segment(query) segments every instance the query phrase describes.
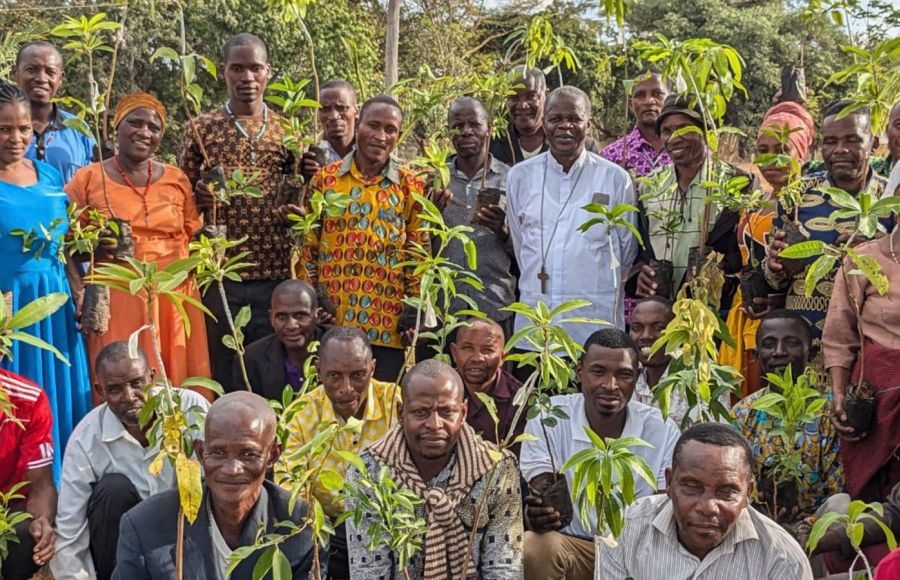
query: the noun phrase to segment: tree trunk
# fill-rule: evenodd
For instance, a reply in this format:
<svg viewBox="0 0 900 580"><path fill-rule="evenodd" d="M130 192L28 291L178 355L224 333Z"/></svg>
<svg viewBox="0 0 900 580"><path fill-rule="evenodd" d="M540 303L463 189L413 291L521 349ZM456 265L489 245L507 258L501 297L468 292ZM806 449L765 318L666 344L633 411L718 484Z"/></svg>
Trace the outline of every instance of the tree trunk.
<svg viewBox="0 0 900 580"><path fill-rule="evenodd" d="M398 81L399 59L399 39L400 17L401 0L388 0L387 23L385 42L385 66L384 79L385 93L389 92L390 88Z"/></svg>

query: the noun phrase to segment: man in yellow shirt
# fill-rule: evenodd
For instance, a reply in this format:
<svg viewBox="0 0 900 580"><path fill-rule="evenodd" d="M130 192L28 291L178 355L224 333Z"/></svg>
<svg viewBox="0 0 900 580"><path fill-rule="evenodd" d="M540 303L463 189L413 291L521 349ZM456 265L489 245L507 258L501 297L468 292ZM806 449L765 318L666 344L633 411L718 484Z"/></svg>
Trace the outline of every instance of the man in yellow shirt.
<svg viewBox="0 0 900 580"><path fill-rule="evenodd" d="M300 277L320 289L336 308L335 324L356 327L365 333L379 362L375 375L380 380L396 380L404 363L405 347L410 345L416 320L414 308L404 306L404 298L418 297L420 278L408 262L416 259L413 251L417 243L428 249L428 234L422 230L421 207L413 195L423 193L423 182L411 171L402 167L392 155L401 133L403 116L398 104L391 97L375 96L360 108L356 148L342 160L326 165L310 182L311 191L322 191L327 196L340 193L348 198L347 206L337 215L320 215L319 227L310 232L302 251Z"/></svg>
<svg viewBox="0 0 900 580"><path fill-rule="evenodd" d="M324 424L335 422L343 425L351 416L363 422L359 432L343 431L337 435L331 452L322 467L343 474L348 465L334 451L347 451L356 453L382 438L397 421L400 390L397 385L373 380L376 362L373 357L371 344L361 330L351 327L333 327L323 335L318 352L317 370L322 385L302 396L307 405L295 415L289 426L290 435L282 460L276 468L277 481L286 487L290 485L288 472L298 467L293 453L313 438ZM329 559L329 578L349 578L345 530L341 524L332 538ZM344 509L336 493L328 490L318 482L313 486L313 494L331 519L336 518Z"/></svg>

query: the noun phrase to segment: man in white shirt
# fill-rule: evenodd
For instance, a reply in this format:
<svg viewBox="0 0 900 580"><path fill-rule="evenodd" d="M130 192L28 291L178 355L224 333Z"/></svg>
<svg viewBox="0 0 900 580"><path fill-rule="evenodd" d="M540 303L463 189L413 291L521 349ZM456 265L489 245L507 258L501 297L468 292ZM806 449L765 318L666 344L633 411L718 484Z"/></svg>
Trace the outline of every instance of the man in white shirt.
<svg viewBox="0 0 900 580"><path fill-rule="evenodd" d="M548 505L534 491L535 484L577 452L593 446L583 427L588 427L604 438L639 437L652 445L631 450L644 458L657 477L657 488L665 488L664 472L671 464L672 451L680 433L672 420L663 420L658 410L631 399L639 371L637 346L625 332L609 326L595 332L586 341L582 358L576 369L582 393L552 397L552 403L566 413L569 419L541 426L541 416L528 421L525 431L537 439L523 441L520 457L520 469L530 488L530 495L525 498L525 515L529 531L524 536L525 578L582 580L593 578L596 517L591 513L590 521L584 522L575 514L570 524L563 526L558 509ZM655 491L642 480L636 477L635 490L638 497L650 495ZM572 493L572 471L565 474Z"/></svg>
<svg viewBox="0 0 900 580"><path fill-rule="evenodd" d="M685 431L675 446L671 468L666 470L666 494L642 499L628 510L625 528L616 546L600 543L599 561L595 576L596 580L623 580L627 578L681 580L813 580L808 559L799 545L783 528L748 505L753 486L752 452L746 439L732 427L716 423L701 423Z"/></svg>
<svg viewBox="0 0 900 580"><path fill-rule="evenodd" d="M160 450L149 446L147 435L152 424L139 425L139 416L145 404L145 389L153 382L155 374L142 350L135 359L129 356L127 342L121 341L109 344L98 354L95 364L95 389L103 403L88 414L75 428L65 452L60 485L57 520L57 552L50 565L55 580L109 580L114 569L120 519L125 512L151 495L175 487L175 474L168 462L164 462L162 471L158 477L150 473L149 466ZM184 389L180 391L182 409L206 412L209 406L208 401L195 392Z"/></svg>
<svg viewBox="0 0 900 580"><path fill-rule="evenodd" d="M519 286L522 302L533 306L540 300L552 309L568 299L587 298L593 304L575 311L573 315L601 319L624 329L622 273L627 272L637 253L637 242L630 230L623 226L611 228L599 223L583 233L577 228L595 216L582 208L594 202L612 208L619 204L635 204L632 181L626 170L585 149L586 133L591 123L591 106L587 95L576 87L564 86L553 91L547 99L543 122L550 150L514 166L508 174L507 224L520 270ZM577 342L583 343L593 329L589 324L568 323L562 326ZM526 321L517 315L515 327L518 331ZM625 217L634 225L637 216L630 212Z"/></svg>

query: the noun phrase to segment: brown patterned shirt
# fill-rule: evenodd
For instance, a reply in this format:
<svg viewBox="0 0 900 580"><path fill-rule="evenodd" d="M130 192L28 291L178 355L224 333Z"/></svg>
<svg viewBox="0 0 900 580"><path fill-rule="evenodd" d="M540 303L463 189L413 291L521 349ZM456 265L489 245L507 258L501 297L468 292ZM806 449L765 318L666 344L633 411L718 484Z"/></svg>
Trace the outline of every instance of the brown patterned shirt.
<svg viewBox="0 0 900 580"><path fill-rule="evenodd" d="M231 117L223 107L200 116L196 121L196 128L212 164L221 163L229 179L234 169L240 169L246 177L258 171L259 179L254 184L265 194L260 198L238 197L232 201L230 206L219 208L218 223L227 225L229 239L249 238L239 249L250 252L248 260L256 265L241 271L243 280L281 280L290 278L290 242L289 229L276 214L277 202L277 185L284 170L291 162L291 155L282 144L284 131L278 119L279 115L270 109L266 127L255 148L255 161L252 161L253 138L257 135L261 127L261 121L241 118L240 123L251 138L244 137L235 126ZM202 171L206 170L201 152L191 128L186 126L180 164L194 186L201 179Z"/></svg>

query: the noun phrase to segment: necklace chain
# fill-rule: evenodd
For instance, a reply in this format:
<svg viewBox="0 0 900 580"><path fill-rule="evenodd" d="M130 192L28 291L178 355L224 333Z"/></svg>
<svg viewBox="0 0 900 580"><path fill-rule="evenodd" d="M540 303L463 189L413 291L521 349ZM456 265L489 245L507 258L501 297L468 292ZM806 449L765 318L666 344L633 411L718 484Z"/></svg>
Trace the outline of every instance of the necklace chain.
<svg viewBox="0 0 900 580"><path fill-rule="evenodd" d="M899 227L895 226L892 231L889 237L889 247L891 256L896 265L897 264L900 265L900 261L898 259L895 253L894 246L894 239L898 228Z"/></svg>
<svg viewBox="0 0 900 580"><path fill-rule="evenodd" d="M268 106L263 102L262 119L262 124L255 136L251 137L235 115L231 106L230 99L225 102L225 109L230 117L235 128L243 137L249 141L251 146L250 157L252 163L256 162L256 154L259 141L266 131L268 122Z"/></svg>
<svg viewBox="0 0 900 580"><path fill-rule="evenodd" d="M545 247L544 238L544 201L546 193L546 188L549 160L551 153L547 151L545 159L541 195L541 251L542 273L553 241L563 214L571 200L577 188L578 184L587 164L587 159L585 159L581 167L568 196L558 214L552 231Z"/></svg>
<svg viewBox="0 0 900 580"><path fill-rule="evenodd" d="M142 193L129 178L119 160L118 155L113 155L113 163L125 182L137 195L141 197L144 209L145 216L144 217L145 225L149 225L149 210L147 202L147 197L152 180L152 173L153 163L151 158L147 160L148 165L147 170L147 179Z"/></svg>

